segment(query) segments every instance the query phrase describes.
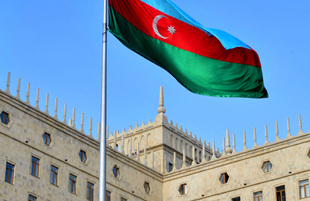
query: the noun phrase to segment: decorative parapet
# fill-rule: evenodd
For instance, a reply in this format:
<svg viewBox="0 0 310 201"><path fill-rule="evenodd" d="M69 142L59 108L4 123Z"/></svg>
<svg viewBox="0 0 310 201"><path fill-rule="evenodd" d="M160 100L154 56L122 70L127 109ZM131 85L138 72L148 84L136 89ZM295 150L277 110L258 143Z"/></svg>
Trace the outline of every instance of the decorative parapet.
<svg viewBox="0 0 310 201"><path fill-rule="evenodd" d="M15 98L11 93L10 90L10 84L11 74L9 71L7 79L6 90L3 92L6 94L17 101L21 102L31 107L42 114L52 118L60 123L64 125L72 128L77 132L90 138L94 140L92 133L92 121L90 118L89 127L89 133L85 135L84 128L84 113L81 114L81 122L80 129L78 130L76 129L75 122L75 107L73 110L72 119L70 119L71 121L71 125L70 122L68 126L66 118L67 116L67 105L65 104L64 108L63 119L62 121L58 120L57 110L58 106L58 100L56 97L55 102L55 107L53 116L50 115L48 110L49 104L49 94L46 94L45 105L44 111L39 108L40 95L40 91L38 87L35 102L35 106L32 106L30 102L30 83L27 84L26 98L25 102L22 101L20 97L20 88L21 80L19 77L18 81Z"/></svg>

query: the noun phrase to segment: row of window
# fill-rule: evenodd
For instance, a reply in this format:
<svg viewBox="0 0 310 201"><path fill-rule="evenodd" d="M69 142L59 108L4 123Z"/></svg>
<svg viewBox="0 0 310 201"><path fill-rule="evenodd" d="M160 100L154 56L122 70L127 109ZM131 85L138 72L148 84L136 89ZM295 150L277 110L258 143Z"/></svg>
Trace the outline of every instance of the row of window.
<svg viewBox="0 0 310 201"><path fill-rule="evenodd" d="M0 114L0 120L2 124L8 125L10 121L9 114L3 111ZM43 139L43 143L48 146L50 146L52 141L51 136L50 134L45 132L42 136ZM87 159L86 154L87 153L83 150L80 150L79 155L80 160L84 163L85 163Z"/></svg>
<svg viewBox="0 0 310 201"><path fill-rule="evenodd" d="M15 165L11 163L7 162L6 164L5 181L6 182L12 184L14 183L14 173ZM51 165L50 176L50 184L57 186L58 186L58 182L59 168L53 165ZM76 190L77 182L77 176L73 174L69 173L69 189L67 190L73 194L77 194L77 188ZM39 159L35 157L32 157L31 167L31 171L30 173L32 176L39 177ZM90 182L87 182L87 192L86 196L88 201L93 201L94 191L94 184ZM36 197L32 195L29 195L29 199L30 201L34 200L35 201Z"/></svg>
<svg viewBox="0 0 310 201"><path fill-rule="evenodd" d="M300 199L308 197L310 197L309 188L309 182L308 180L304 180L299 182L299 185ZM286 201L285 186L286 185L284 185L276 187L276 201ZM261 191L253 193L253 200L256 201L263 201L263 193L264 192ZM237 198L232 198L232 201L241 201L241 197L235 197Z"/></svg>
<svg viewBox="0 0 310 201"><path fill-rule="evenodd" d="M299 191L300 199L310 197L309 182L309 180L307 179L305 180L299 181ZM284 184L283 186L280 186L276 187L276 201L286 201L285 188ZM186 195L188 190L188 187L186 183L182 184L181 184L178 189L180 195ZM263 193L262 191L258 191L258 192L253 193L253 200L256 201L263 201ZM241 201L241 197L236 197L231 200L232 201Z"/></svg>

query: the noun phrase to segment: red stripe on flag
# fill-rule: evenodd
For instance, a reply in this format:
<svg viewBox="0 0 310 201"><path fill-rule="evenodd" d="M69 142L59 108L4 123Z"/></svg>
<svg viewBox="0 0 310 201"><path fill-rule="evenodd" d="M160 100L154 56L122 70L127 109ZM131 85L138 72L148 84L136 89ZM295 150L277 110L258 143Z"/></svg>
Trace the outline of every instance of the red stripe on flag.
<svg viewBox="0 0 310 201"><path fill-rule="evenodd" d="M253 50L241 47L235 48L228 50L225 49L217 38L213 36L210 36L203 31L195 27L168 15L158 10L139 0L109 0L109 4L121 15L128 21L144 33L156 39L184 50L210 58L228 62L244 64L261 67L257 53ZM168 30L169 27L170 33Z"/></svg>

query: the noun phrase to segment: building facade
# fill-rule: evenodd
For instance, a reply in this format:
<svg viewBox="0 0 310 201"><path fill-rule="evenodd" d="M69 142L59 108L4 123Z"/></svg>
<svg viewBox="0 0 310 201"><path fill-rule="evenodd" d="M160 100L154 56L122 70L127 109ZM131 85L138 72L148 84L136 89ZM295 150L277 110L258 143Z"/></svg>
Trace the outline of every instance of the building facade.
<svg viewBox="0 0 310 201"><path fill-rule="evenodd" d="M246 200L263 201L310 200L309 184L310 176L310 132L303 133L300 118L299 131L296 135L291 135L288 122L288 133L286 138L281 140L276 131L276 141L268 143L267 130L265 134L265 143L259 147L256 142L256 133L254 129L254 147L247 149L245 134L243 140L244 146L241 152L236 152L234 135L231 143L228 130L224 141L222 150L215 149L214 142L207 144L199 138L176 124L169 122L165 114L163 91L161 86L158 113L154 122L150 121L121 132L117 131L107 137L107 200L120 201L132 200L141 201L191 201L195 200L208 201L235 201ZM29 103L29 86L25 102L20 98L18 85L16 94L12 95L10 88L10 76L9 74L6 89L0 91L0 199L8 201L34 200L39 201L68 200L98 200L99 164L99 140L93 138L91 121L89 131L85 132L83 113L81 124L78 129L75 123L75 109L70 120L67 115L66 106L63 115L58 116L57 99L53 111L49 112L48 95L44 110L39 109L39 92L34 107Z"/></svg>

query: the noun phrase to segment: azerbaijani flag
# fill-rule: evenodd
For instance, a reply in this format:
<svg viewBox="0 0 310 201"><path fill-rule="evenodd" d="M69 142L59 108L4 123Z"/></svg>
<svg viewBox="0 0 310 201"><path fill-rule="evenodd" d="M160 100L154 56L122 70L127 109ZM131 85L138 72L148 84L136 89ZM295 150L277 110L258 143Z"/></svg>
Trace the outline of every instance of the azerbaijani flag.
<svg viewBox="0 0 310 201"><path fill-rule="evenodd" d="M185 87L192 92L205 95L223 97L239 97L262 98L269 97L263 83L261 64L258 55L252 48L233 36L223 31L215 29L205 28L185 13L169 0L109 0L109 31L121 41L127 47L149 60L166 70L172 75Z"/></svg>

